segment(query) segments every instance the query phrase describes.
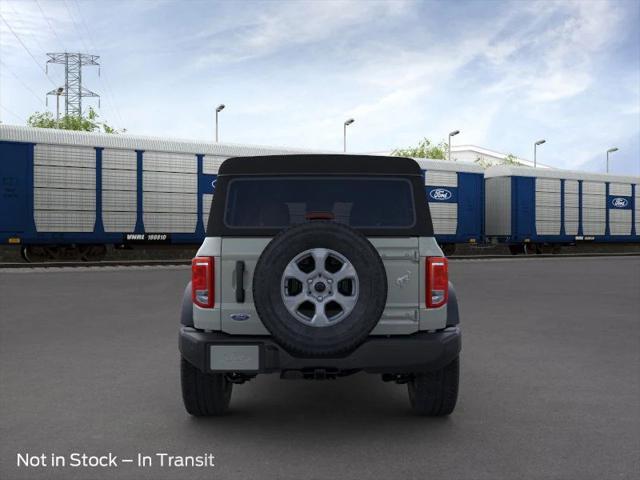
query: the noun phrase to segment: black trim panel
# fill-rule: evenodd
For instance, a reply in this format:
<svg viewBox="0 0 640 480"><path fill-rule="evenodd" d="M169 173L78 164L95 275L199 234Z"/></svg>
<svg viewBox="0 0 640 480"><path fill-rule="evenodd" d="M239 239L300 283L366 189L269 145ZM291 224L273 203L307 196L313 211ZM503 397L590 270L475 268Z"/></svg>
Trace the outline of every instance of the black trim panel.
<svg viewBox="0 0 640 480"><path fill-rule="evenodd" d="M460 323L459 318L459 310L458 306L457 295L453 284L449 281L448 286L447 316L447 327L452 326L456 326Z"/></svg>
<svg viewBox="0 0 640 480"><path fill-rule="evenodd" d="M231 335L219 332L205 332L189 327L182 326L180 331L179 344L182 356L201 371L208 373L210 364L209 353L211 345L260 345L260 370L256 373L272 373L290 370L309 371L320 369L337 372L341 371L360 370L370 373L394 373L399 374L437 370L448 364L457 357L461 349L461 330L457 327L451 327L435 333L422 332L404 336L372 336L349 355L338 358L300 358L292 356L283 349L269 336L245 336Z"/></svg>
<svg viewBox="0 0 640 480"><path fill-rule="evenodd" d="M245 267L245 261L236 261L235 276L236 282L235 293L236 303L244 303L245 299L244 277Z"/></svg>
<svg viewBox="0 0 640 480"><path fill-rule="evenodd" d="M184 289L181 310L181 324L185 326L189 326L193 327L193 314L192 291L192 284L190 280Z"/></svg>

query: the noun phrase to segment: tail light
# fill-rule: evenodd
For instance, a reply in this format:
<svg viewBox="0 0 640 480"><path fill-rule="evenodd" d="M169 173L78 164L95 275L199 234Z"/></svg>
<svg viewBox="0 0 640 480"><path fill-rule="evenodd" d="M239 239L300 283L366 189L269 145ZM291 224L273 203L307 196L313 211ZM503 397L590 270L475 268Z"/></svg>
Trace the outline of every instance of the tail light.
<svg viewBox="0 0 640 480"><path fill-rule="evenodd" d="M214 296L215 288L214 271L215 265L213 257L195 257L192 261L192 300L195 305L204 308L212 308L214 305Z"/></svg>
<svg viewBox="0 0 640 480"><path fill-rule="evenodd" d="M446 258L442 257L428 257L426 264L426 303L428 308L435 308L440 307L446 303L448 299L448 262Z"/></svg>

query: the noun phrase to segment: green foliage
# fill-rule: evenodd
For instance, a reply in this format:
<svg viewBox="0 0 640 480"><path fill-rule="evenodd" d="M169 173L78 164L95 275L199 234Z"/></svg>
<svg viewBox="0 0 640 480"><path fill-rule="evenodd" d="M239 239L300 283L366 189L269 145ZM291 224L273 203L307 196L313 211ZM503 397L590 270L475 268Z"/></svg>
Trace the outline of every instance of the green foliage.
<svg viewBox="0 0 640 480"><path fill-rule="evenodd" d="M486 158L477 157L474 163L479 165L484 168L487 168L496 165L501 165L520 166L523 164L518 161L516 156L510 153L503 159L498 161L485 159Z"/></svg>
<svg viewBox="0 0 640 480"><path fill-rule="evenodd" d="M125 128L120 130L110 126L106 123L98 120L99 116L95 110L90 107L87 115L81 117L66 115L57 120L51 112L36 112L28 118L27 123L30 126L40 128L49 128L69 130L95 132L101 132L114 134L127 132Z"/></svg>
<svg viewBox="0 0 640 480"><path fill-rule="evenodd" d="M437 144L433 144L428 138L423 138L416 147L403 149L397 149L392 152L392 155L399 156L417 158L424 158L446 160L447 158L448 146L446 142L442 141Z"/></svg>
<svg viewBox="0 0 640 480"><path fill-rule="evenodd" d="M495 165L495 162L482 158L483 157L477 156L474 162L475 163L485 169L491 166Z"/></svg>
<svg viewBox="0 0 640 480"><path fill-rule="evenodd" d="M504 165L511 165L515 166L522 165L521 163L517 161L517 157L510 153L500 162Z"/></svg>

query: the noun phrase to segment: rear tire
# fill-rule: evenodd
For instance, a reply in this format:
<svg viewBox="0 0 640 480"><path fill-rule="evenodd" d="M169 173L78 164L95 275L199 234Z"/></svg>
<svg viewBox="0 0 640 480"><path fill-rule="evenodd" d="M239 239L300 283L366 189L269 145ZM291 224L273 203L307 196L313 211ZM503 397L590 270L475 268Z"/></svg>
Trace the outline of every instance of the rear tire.
<svg viewBox="0 0 640 480"><path fill-rule="evenodd" d="M444 416L452 413L456 405L458 393L459 377L459 357L456 357L451 363L437 371L430 372L426 372L414 375L408 384L408 390L410 403L413 410L416 414L426 416Z"/></svg>
<svg viewBox="0 0 640 480"><path fill-rule="evenodd" d="M220 416L227 412L232 392L233 384L229 382L225 375L220 373L212 374L206 374L202 372L183 358L181 358L181 383L184 406L188 413L194 416Z"/></svg>

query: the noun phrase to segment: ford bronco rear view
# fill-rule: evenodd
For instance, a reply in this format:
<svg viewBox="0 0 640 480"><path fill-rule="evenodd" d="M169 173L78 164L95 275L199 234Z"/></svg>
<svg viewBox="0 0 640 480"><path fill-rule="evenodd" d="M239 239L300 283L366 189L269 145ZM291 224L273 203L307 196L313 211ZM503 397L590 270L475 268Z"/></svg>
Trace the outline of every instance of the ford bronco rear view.
<svg viewBox="0 0 640 480"><path fill-rule="evenodd" d="M425 190L423 173L417 163L407 158L345 155L285 155L227 159L220 167L207 228L207 236L192 263L192 281L186 286L182 307L180 337L182 395L187 412L195 416L221 415L228 409L233 385L243 383L262 373L278 373L284 379L321 379L341 377L360 372L381 374L383 380L408 385L410 405L417 414L436 416L451 414L457 400L461 339L456 296L448 277L448 263L435 240Z"/></svg>

